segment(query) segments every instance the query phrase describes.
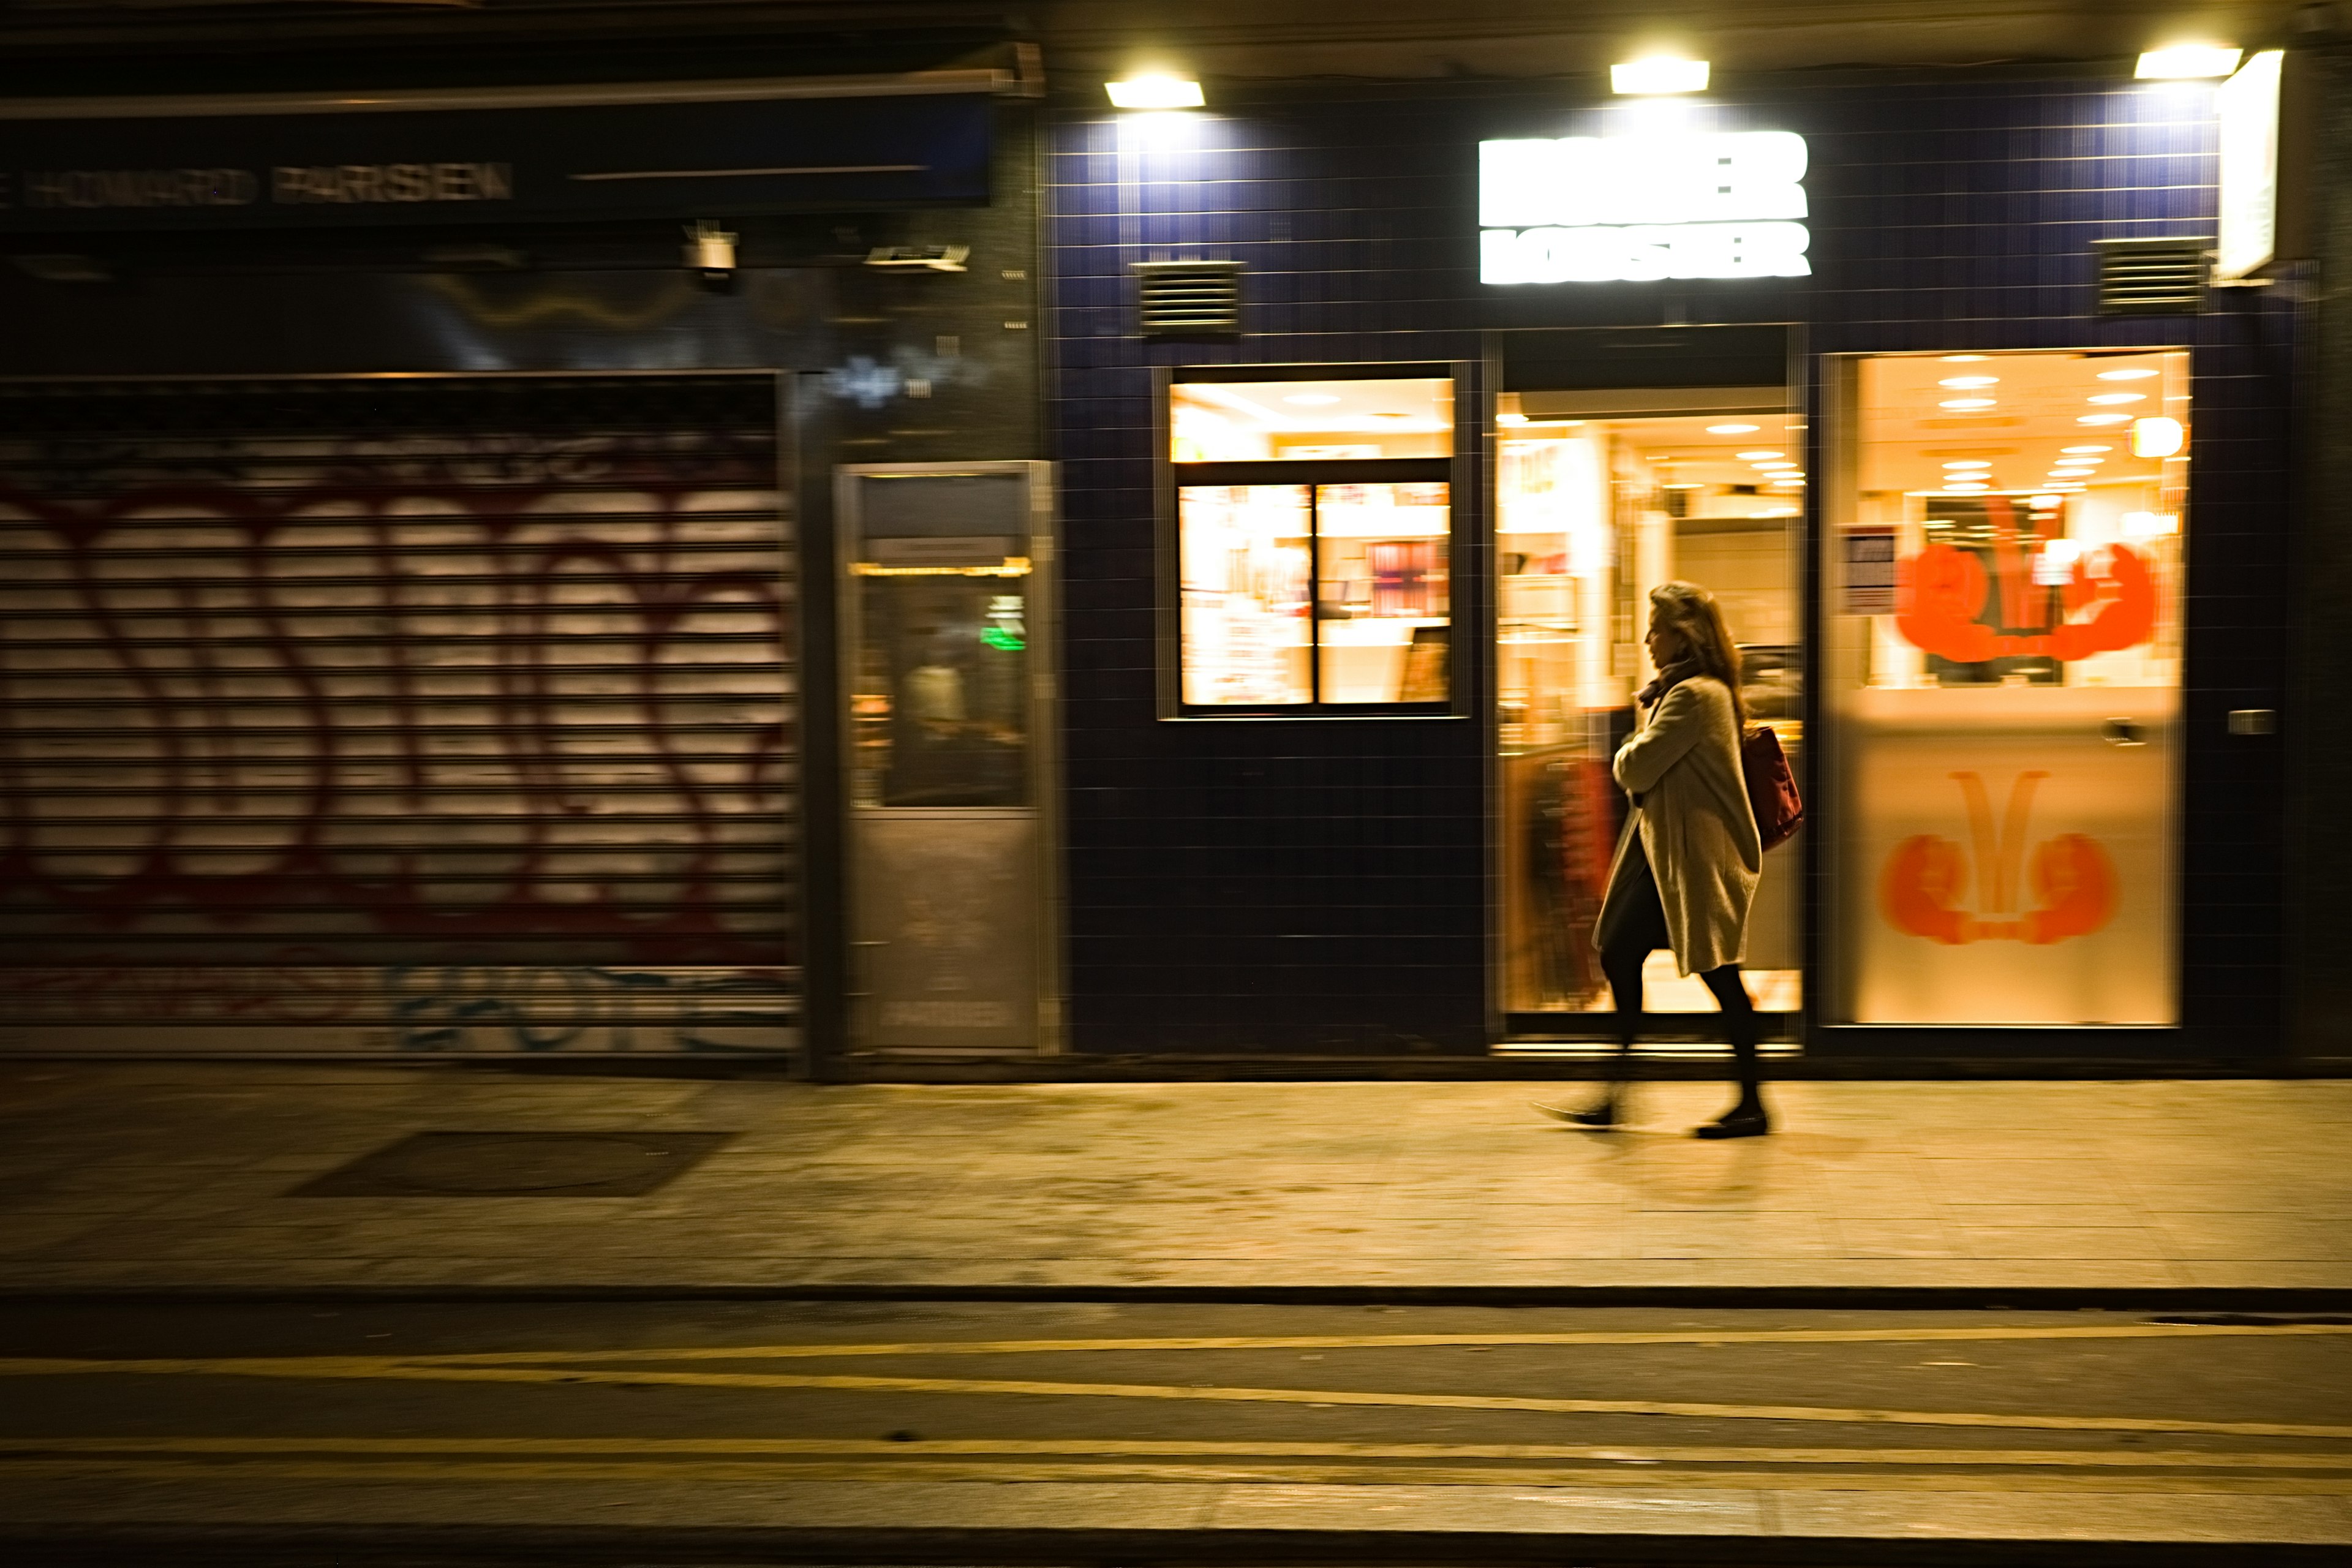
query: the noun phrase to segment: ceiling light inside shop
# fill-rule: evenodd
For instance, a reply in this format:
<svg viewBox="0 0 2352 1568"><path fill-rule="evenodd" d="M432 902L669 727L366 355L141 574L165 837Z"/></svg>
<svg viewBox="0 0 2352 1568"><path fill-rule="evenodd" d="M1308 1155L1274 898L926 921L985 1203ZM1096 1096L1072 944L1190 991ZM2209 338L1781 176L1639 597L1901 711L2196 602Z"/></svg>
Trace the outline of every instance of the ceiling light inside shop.
<svg viewBox="0 0 2352 1568"><path fill-rule="evenodd" d="M1944 489L1949 493L1961 494L1984 493L1991 488L1987 484L1953 482L1947 485Z"/></svg>
<svg viewBox="0 0 2352 1568"><path fill-rule="evenodd" d="M2138 57L2136 76L2143 79L2186 79L2224 78L2235 71L2243 52L2238 48L2208 44L2177 44L2145 52Z"/></svg>
<svg viewBox="0 0 2352 1568"><path fill-rule="evenodd" d="M1104 84L1112 105L1122 110L1172 110L1202 107L1205 100L1200 82L1164 73L1148 73Z"/></svg>
<svg viewBox="0 0 2352 1568"><path fill-rule="evenodd" d="M2185 430L2179 422L2167 417L2152 416L2134 421L2130 448L2135 456L2162 458L2176 455L2181 450L2185 441Z"/></svg>
<svg viewBox="0 0 2352 1568"><path fill-rule="evenodd" d="M1657 95L1703 92L1708 85L1710 65L1706 61L1664 58L1653 58L1632 62L1615 64L1611 67L1612 91L1621 95Z"/></svg>
<svg viewBox="0 0 2352 1568"><path fill-rule="evenodd" d="M2146 395L2128 392L2113 392L2091 395L2087 401L2095 405L2116 405L2146 400Z"/></svg>
<svg viewBox="0 0 2352 1568"><path fill-rule="evenodd" d="M1942 379L1938 383L1939 386L1958 390L1973 389L1997 384L2000 378L1990 375L1964 375Z"/></svg>
<svg viewBox="0 0 2352 1568"><path fill-rule="evenodd" d="M1988 359L1988 355L1970 353L1960 353L1942 356L1944 363L1979 363Z"/></svg>
<svg viewBox="0 0 2352 1568"><path fill-rule="evenodd" d="M2145 379L2156 376L2160 373L2156 370L2144 368L2127 368L2098 372L2097 379L2116 381Z"/></svg>
<svg viewBox="0 0 2352 1568"><path fill-rule="evenodd" d="M1505 413L1496 414L1496 422L1498 426L1510 427L1524 426L1529 423L1528 416L1522 413Z"/></svg>
<svg viewBox="0 0 2352 1568"><path fill-rule="evenodd" d="M2061 448L2063 454L2102 454L2111 452L2114 448L2108 446L2095 445L2079 445Z"/></svg>
<svg viewBox="0 0 2352 1568"><path fill-rule="evenodd" d="M1977 459L1948 460L1941 465L1946 470L1976 469L1987 469L1992 466L1990 460Z"/></svg>
<svg viewBox="0 0 2352 1568"><path fill-rule="evenodd" d="M2102 413L2078 416L2077 424L2095 426L2117 425L2129 421L2132 416L2123 414Z"/></svg>
<svg viewBox="0 0 2352 1568"><path fill-rule="evenodd" d="M1739 459L1750 461L1776 459L1785 457L1785 453L1779 450L1758 449L1739 452L1734 455Z"/></svg>
<svg viewBox="0 0 2352 1568"><path fill-rule="evenodd" d="M1944 399L1937 406L1948 410L1970 411L1992 407L1997 405L1997 399L1982 397Z"/></svg>
<svg viewBox="0 0 2352 1568"><path fill-rule="evenodd" d="M2051 510L2063 503L2063 497L2055 494L2038 494L2030 498L2029 505L2038 510ZM2052 541L2044 546L2044 554L2052 553L2052 546L2061 542L2074 542L2071 541Z"/></svg>
<svg viewBox="0 0 2352 1568"><path fill-rule="evenodd" d="M1755 433L1762 427L1753 424L1732 423L1706 426L1706 434L1727 436Z"/></svg>

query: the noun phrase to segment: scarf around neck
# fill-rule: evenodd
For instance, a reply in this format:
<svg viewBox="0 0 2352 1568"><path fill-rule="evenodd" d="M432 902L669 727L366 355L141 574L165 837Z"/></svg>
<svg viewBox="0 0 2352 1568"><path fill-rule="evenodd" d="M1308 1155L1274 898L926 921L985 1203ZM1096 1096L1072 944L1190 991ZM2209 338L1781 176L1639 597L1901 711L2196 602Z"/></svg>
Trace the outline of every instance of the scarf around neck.
<svg viewBox="0 0 2352 1568"><path fill-rule="evenodd" d="M1663 668L1656 678L1637 692L1637 700L1645 708L1654 706L1667 692L1685 679L1703 673L1700 663L1696 658L1687 658Z"/></svg>

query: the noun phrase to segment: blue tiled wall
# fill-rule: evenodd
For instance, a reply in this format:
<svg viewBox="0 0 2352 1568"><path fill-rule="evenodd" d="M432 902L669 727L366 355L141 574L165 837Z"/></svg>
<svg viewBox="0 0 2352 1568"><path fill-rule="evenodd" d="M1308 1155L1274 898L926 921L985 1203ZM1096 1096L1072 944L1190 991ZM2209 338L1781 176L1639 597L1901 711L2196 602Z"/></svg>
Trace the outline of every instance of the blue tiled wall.
<svg viewBox="0 0 2352 1568"><path fill-rule="evenodd" d="M1481 1049L1487 1037L1486 746L1481 721L1161 722L1158 717L1151 367L1167 363L1458 360L1477 387L1485 328L1798 321L1811 353L2187 344L2197 349L2186 816L2186 983L2192 1048L2261 1049L2277 1029L2281 954L2279 762L2275 748L2223 734L2226 710L2280 702L2284 640L2274 634L2286 554L2290 309L2255 290L2219 292L2202 318L2095 317L2093 238L2211 234L2215 191L2210 88L1950 72L1932 79L1779 78L1684 110L1722 129L1793 129L1810 142L1814 277L1793 282L1627 284L1487 290L1475 282L1475 145L1487 136L1594 133L1658 110L1595 102L1590 85L1465 83L1219 91L1213 111L1162 119L1065 110L1048 133L1050 420L1063 466L1071 972L1075 1045L1086 1050ZM1207 257L1247 264L1245 336L1224 343L1148 343L1134 334L1131 262ZM1465 650L1488 626L1480 558L1458 605ZM1461 526L1482 535L1481 495L1462 498Z"/></svg>

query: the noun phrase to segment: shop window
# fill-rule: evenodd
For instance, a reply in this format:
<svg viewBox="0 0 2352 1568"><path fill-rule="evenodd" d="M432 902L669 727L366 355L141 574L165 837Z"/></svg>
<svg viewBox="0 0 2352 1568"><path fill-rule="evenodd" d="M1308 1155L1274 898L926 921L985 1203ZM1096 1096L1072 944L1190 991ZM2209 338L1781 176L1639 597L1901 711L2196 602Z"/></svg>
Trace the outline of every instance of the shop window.
<svg viewBox="0 0 2352 1568"><path fill-rule="evenodd" d="M1181 710L1191 715L1450 710L1454 530L1453 524L1453 378L1449 375L1273 379L1260 370L1250 379L1177 379L1170 387L1170 454L1175 476L1175 563L1180 587L1178 693Z"/></svg>
<svg viewBox="0 0 2352 1568"><path fill-rule="evenodd" d="M1833 1020L1874 1024L2167 1025L2176 1022L2176 815L2189 403L2188 353L2151 351L1864 357L1841 363L1832 521L1822 540L1832 866Z"/></svg>

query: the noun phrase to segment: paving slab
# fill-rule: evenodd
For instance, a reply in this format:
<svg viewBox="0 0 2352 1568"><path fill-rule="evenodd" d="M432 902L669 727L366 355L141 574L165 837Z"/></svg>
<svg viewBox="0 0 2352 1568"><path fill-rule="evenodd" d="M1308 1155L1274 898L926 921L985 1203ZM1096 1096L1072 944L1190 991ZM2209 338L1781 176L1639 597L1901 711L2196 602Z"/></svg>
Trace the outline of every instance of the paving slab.
<svg viewBox="0 0 2352 1568"><path fill-rule="evenodd" d="M1537 1486L1371 1486L1026 1483L604 1481L593 1503L559 1485L453 1483L157 1483L92 1478L0 1485L0 1540L35 1550L142 1542L169 1546L174 1561L205 1561L206 1542L245 1562L269 1560L269 1550L357 1543L377 1555L413 1541L445 1552L559 1552L570 1561L723 1561L730 1552L835 1551L846 1556L951 1551L967 1562L1075 1551L1152 1552L1166 1560L1227 1561L1234 1552L1274 1552L1309 1561L1335 1550L1377 1561L1386 1542L1494 1554L1575 1549L1649 1563L2042 1563L2168 1562L2329 1562L2352 1546L2352 1512L2342 1497L2073 1491L1784 1491L1767 1488L1621 1490Z"/></svg>
<svg viewBox="0 0 2352 1568"><path fill-rule="evenodd" d="M1538 1118L1528 1107L1560 1086L1508 1082L960 1086L647 1083L633 1079L258 1064L9 1064L0 1068L0 1288L20 1291L262 1289L1258 1290L2352 1292L2352 1165L2323 1153L2352 1114L2352 1081L1796 1082L1773 1089L1779 1131L1768 1139L1711 1144L1686 1136L1725 1097L1707 1083L1643 1086L1629 1129L1594 1135ZM298 1196L316 1179L419 1131L725 1131L730 1141L686 1173L639 1196Z"/></svg>

